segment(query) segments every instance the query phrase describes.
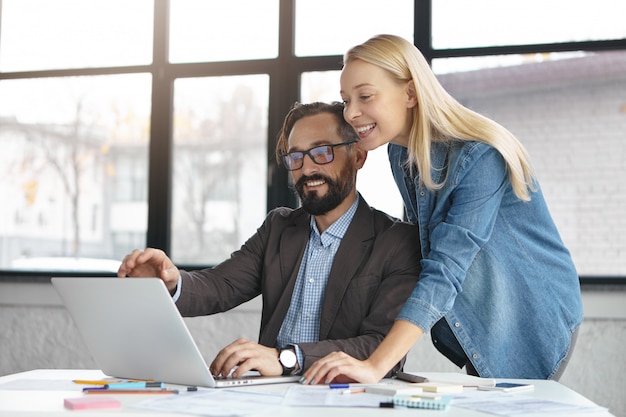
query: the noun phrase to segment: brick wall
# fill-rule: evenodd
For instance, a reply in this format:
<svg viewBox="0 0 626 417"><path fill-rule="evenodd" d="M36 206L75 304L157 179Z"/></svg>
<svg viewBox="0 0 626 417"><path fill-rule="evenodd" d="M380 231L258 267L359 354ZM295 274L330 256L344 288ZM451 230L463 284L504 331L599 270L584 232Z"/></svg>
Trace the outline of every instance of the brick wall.
<svg viewBox="0 0 626 417"><path fill-rule="evenodd" d="M564 240L571 252L580 275L603 276L626 276L626 53L609 53L596 56L462 73L439 76L440 81L453 96L465 105L497 121L513 132L528 150L553 216Z"/></svg>

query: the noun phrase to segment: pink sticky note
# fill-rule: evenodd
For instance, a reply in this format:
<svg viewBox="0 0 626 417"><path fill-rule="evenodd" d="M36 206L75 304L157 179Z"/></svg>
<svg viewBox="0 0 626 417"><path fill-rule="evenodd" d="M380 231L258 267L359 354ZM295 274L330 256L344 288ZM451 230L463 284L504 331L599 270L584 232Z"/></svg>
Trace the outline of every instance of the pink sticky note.
<svg viewBox="0 0 626 417"><path fill-rule="evenodd" d="M75 410L82 409L111 408L117 408L121 407L121 402L114 398L97 396L93 397L84 396L86 397L80 397L68 398L64 399L64 405L66 408Z"/></svg>

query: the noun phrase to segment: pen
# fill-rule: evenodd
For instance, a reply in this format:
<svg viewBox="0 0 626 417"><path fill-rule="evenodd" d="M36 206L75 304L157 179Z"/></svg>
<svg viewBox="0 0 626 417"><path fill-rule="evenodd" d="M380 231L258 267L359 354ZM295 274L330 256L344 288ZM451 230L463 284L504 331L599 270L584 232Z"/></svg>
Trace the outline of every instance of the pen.
<svg viewBox="0 0 626 417"><path fill-rule="evenodd" d="M341 383L330 383L329 386L329 388L334 389L348 389L353 387L364 386L365 386L369 384L359 384Z"/></svg>
<svg viewBox="0 0 626 417"><path fill-rule="evenodd" d="M112 383L104 385L107 389L126 389L147 388L164 388L164 384L161 382L125 382L123 383Z"/></svg>

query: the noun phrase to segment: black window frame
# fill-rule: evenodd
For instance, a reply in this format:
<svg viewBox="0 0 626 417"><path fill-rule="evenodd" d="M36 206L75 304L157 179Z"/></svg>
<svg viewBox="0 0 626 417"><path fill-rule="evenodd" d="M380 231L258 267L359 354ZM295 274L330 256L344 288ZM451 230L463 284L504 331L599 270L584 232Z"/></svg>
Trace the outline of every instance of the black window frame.
<svg viewBox="0 0 626 417"><path fill-rule="evenodd" d="M173 87L175 79L190 77L265 74L269 75L270 83L268 117L267 154L273 155L276 142L276 136L282 124L283 118L293 104L299 100L301 74L306 72L340 70L342 57L338 55L306 57L295 57L295 0L279 0L279 53L277 58L242 61L187 63L168 63L169 15L169 0L154 0L153 63L148 65L96 68L9 72L0 72L0 80L47 77L148 73L152 75L151 127L149 151L149 167L160 167L148 171L148 219L146 245L169 252L171 242L173 154ZM432 22L432 0L414 0L414 43L421 51L429 62L438 58L449 58L557 52L626 50L626 39L603 41L595 41L447 49L434 49L431 42ZM267 211L279 206L295 207L297 202L293 194L288 188L288 172L278 166L271 156L268 160L267 181ZM52 276L69 276L82 274L59 271L26 271L0 270L0 281L35 281L48 280ZM580 276L581 284L597 287L609 285L626 285L626 276ZM198 265L190 266L180 265L181 268L198 269ZM111 276L109 273L96 273L92 276Z"/></svg>

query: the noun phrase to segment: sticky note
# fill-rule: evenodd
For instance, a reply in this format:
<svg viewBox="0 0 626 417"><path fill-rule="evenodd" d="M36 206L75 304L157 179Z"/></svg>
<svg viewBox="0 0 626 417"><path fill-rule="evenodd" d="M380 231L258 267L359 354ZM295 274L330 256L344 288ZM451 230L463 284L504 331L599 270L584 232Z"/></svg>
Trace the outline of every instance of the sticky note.
<svg viewBox="0 0 626 417"><path fill-rule="evenodd" d="M68 398L64 399L64 406L69 409L75 410L82 409L116 408L121 408L121 402L116 399L111 397L106 397L98 396L96 397L80 397Z"/></svg>
<svg viewBox="0 0 626 417"><path fill-rule="evenodd" d="M459 393L463 392L463 385L458 384L454 384L433 382L425 382L423 383L419 383L409 384L412 386L421 387L424 392L443 393Z"/></svg>

